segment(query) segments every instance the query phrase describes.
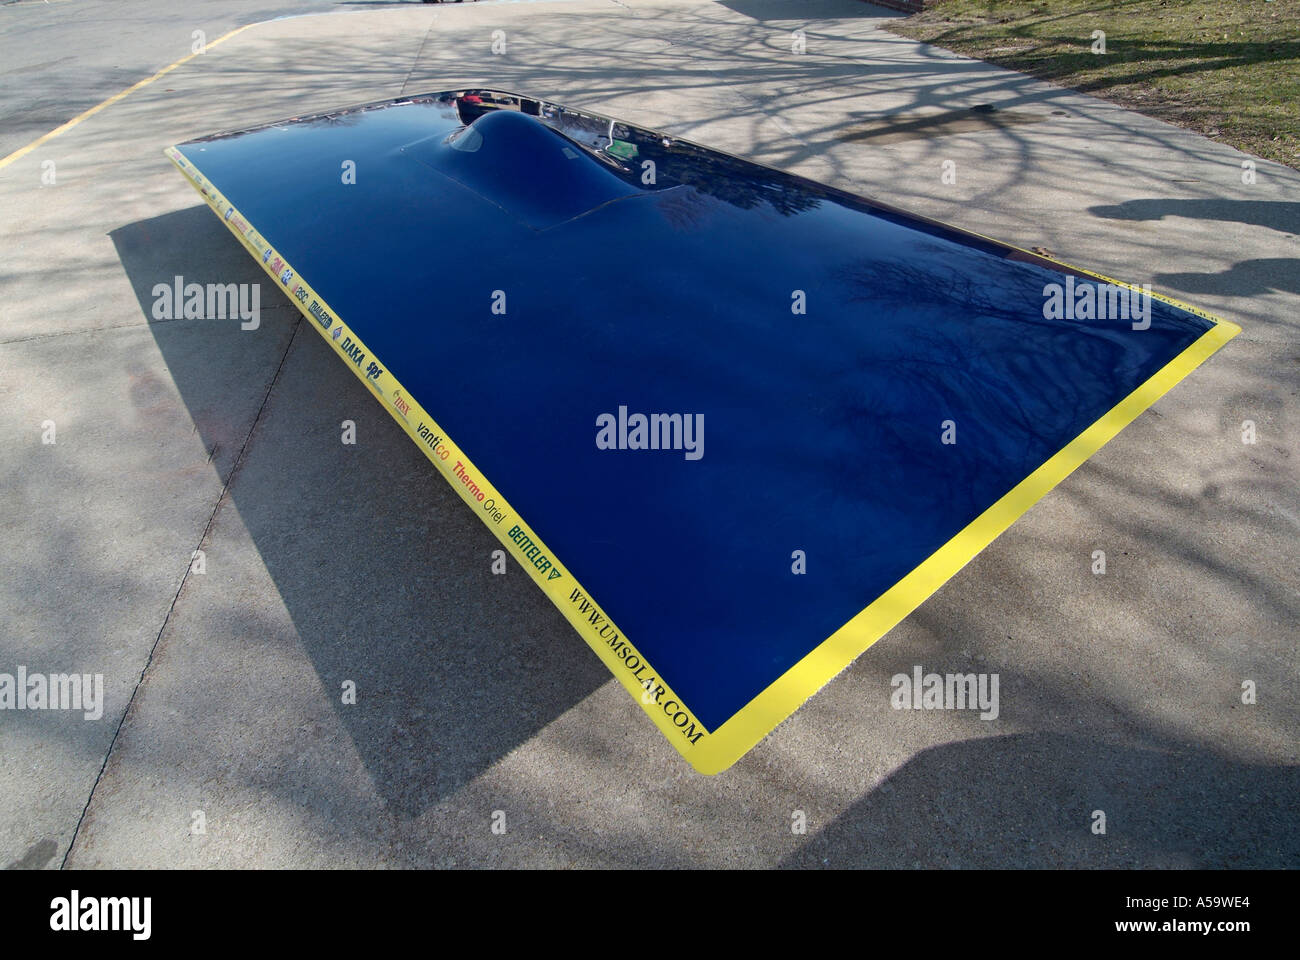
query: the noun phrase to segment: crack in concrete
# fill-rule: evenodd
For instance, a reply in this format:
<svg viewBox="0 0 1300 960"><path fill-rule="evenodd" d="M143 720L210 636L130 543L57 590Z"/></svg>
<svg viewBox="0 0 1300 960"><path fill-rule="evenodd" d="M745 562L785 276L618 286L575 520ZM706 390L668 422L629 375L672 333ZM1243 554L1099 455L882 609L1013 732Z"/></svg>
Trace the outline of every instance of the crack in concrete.
<svg viewBox="0 0 1300 960"><path fill-rule="evenodd" d="M60 869L66 869L67 861L75 847L82 826L107 767L109 760L141 686L150 667L182 591L190 576L195 552L201 549L210 532L216 516L244 462L246 450L267 407L271 395L291 351L302 322L301 315L295 324L290 339L254 418L201 534L166 612L142 669L107 748L101 766L83 807L67 849L60 861Z"/></svg>
<svg viewBox="0 0 1300 960"><path fill-rule="evenodd" d="M436 12L432 17L406 77L400 87L398 96L404 96L406 87L419 64L425 47L434 27L437 17Z"/></svg>

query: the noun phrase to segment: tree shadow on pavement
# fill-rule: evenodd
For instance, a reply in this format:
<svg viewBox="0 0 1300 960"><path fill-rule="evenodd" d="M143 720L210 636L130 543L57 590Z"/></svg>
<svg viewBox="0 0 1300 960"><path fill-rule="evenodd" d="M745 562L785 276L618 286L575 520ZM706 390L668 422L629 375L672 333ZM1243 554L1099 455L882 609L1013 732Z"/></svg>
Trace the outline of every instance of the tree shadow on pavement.
<svg viewBox="0 0 1300 960"><path fill-rule="evenodd" d="M873 868L935 867L995 869L1072 868L1294 868L1300 860L1300 838L1294 829L1294 798L1300 791L1300 767L1239 764L1198 749L1165 753L1045 732L964 740L922 750L781 864L786 867ZM1105 835L1092 832L1097 810L1105 815Z"/></svg>
<svg viewBox="0 0 1300 960"><path fill-rule="evenodd" d="M1288 234L1300 234L1300 202L1266 201L1251 201L1215 198L1211 199L1143 198L1107 205L1095 205L1088 208L1090 213L1102 218L1138 221L1159 221L1169 217L1179 217L1204 221L1236 223L1264 226Z"/></svg>

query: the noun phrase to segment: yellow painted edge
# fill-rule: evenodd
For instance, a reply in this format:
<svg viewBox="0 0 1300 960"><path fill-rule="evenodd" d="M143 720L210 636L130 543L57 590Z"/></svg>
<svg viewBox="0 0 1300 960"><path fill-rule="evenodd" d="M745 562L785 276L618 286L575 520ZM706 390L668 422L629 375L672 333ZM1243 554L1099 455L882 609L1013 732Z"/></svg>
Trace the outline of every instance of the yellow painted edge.
<svg viewBox="0 0 1300 960"><path fill-rule="evenodd" d="M1220 319L1191 345L981 514L943 546L791 668L714 732L695 768L704 773L716 773L729 767L874 643L920 605L1060 482L1241 330L1238 326Z"/></svg>
<svg viewBox="0 0 1300 960"><path fill-rule="evenodd" d="M174 146L163 151L238 239L244 244L279 288L365 384L378 394L383 406L513 556L651 718L672 745L692 764L711 734L606 615L585 590L438 424L384 367L375 377L353 362L342 345L348 339L377 365L378 359L318 293L298 273L198 169L191 158ZM543 571L508 534L510 527L518 526L551 564ZM310 301L318 302L341 332L336 340L310 312ZM422 421L443 441L439 447L448 451L446 460L436 454L417 429ZM484 496L481 502L455 473L456 462ZM283 285L277 273L276 264L293 271L293 285ZM570 597L575 589L589 605L585 615ZM491 501L504 517L496 519L482 505ZM400 396L407 409L405 415L394 406L394 396ZM550 568L561 572L556 580L549 577ZM299 287L305 292L301 298L295 294ZM653 677L649 690L642 685ZM674 722L685 714L685 723ZM635 657L639 667L629 665ZM675 703L681 710L667 709Z"/></svg>
<svg viewBox="0 0 1300 960"><path fill-rule="evenodd" d="M137 90L154 82L202 53L192 53L161 69L152 75L121 91L48 132L37 139L0 160L0 170L97 113L118 102ZM247 24L230 31L204 46L204 52L247 29L256 24Z"/></svg>
<svg viewBox="0 0 1300 960"><path fill-rule="evenodd" d="M652 701L626 668L627 657L644 658L599 611L602 620L624 641L626 658L619 658L592 630L593 623L579 614L566 592L575 588L595 607L591 598L491 485L418 404L408 399L412 413L431 423L467 470L480 478L476 484L501 506L562 572L565 586L546 579L519 555L518 545L504 533L504 521L495 523L485 514L481 518L623 685L633 695L670 742L698 772L710 775L726 770L866 650L929 597L1061 481L1241 330L1237 325L1154 291L1151 296L1211 321L1214 326L974 520L948 542L788 670L714 732L710 732L692 718L693 729L704 732L694 743L683 743L682 731L658 705L681 702L648 666L666 693ZM195 168L178 162L184 155L174 146L165 152L200 192L219 215L234 207ZM410 421L385 402L389 412L472 508L479 506L445 464L431 452ZM330 307L299 277L300 283L369 356L373 356ZM386 398L384 383L403 389L385 370L376 382L354 367L357 376ZM303 302L289 298L346 361L347 355L310 314ZM1131 289L1138 287L1053 259L1063 267ZM228 227L260 260L264 251L225 218ZM977 234L971 234L1037 258L1042 256ZM278 284L276 273L263 261L263 266Z"/></svg>

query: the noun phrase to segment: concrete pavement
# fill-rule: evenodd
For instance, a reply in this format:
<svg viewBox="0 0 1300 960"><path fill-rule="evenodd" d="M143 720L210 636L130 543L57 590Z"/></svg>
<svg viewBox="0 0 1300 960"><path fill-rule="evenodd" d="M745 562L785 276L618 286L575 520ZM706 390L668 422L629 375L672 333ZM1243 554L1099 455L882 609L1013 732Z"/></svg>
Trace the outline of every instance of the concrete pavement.
<svg viewBox="0 0 1300 960"><path fill-rule="evenodd" d="M109 97L116 94L190 52L198 39L208 45L236 27L275 18L331 9L332 0L223 0L218 4L196 0L171 0L165 3L134 0L7 0L0 8L0 121L0 158L7 155Z"/></svg>
<svg viewBox="0 0 1300 960"><path fill-rule="evenodd" d="M0 864L88 866L1295 866L1297 791L1300 451L1295 437L1300 289L1300 173L1258 160L1255 183L1242 183L1244 154L1114 106L882 32L883 11L852 0L557 0L537 3L338 5L343 12L258 24L0 170L0 668L104 673L107 703L99 721L64 712L0 712ZM151 321L152 286L178 275L201 282L256 283L264 276L161 155L163 146L203 134L364 101L475 84L518 90L662 129L1181 297L1240 324L1245 332L1137 421L735 767L714 779L693 775L523 573L489 574L496 542L269 283L258 331L217 320ZM1001 716L891 710L889 678L918 664L938 672L998 672ZM339 443L342 420L356 421L358 444ZM1096 549L1109 558L1104 577L1089 572ZM1242 681L1255 681L1258 703L1241 703ZM1091 832L1093 810L1107 812L1106 835ZM493 31L505 30L506 53L491 53Z"/></svg>

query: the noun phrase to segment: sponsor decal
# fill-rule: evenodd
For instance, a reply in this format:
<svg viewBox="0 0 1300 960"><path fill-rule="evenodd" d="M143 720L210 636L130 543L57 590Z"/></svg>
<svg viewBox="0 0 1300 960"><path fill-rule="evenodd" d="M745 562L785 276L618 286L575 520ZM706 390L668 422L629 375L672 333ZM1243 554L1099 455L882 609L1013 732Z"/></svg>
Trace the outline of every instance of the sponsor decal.
<svg viewBox="0 0 1300 960"><path fill-rule="evenodd" d="M269 261L271 257L273 252L272 248L268 246L263 253L262 257L262 261L265 265Z"/></svg>
<svg viewBox="0 0 1300 960"><path fill-rule="evenodd" d="M658 706L671 722L693 746L708 732L698 726L681 703L671 696L664 685L659 682L646 663L624 639L593 603L579 590L574 588L568 600L586 620L590 628L610 649L633 675L636 681L646 692L643 702Z"/></svg>
<svg viewBox="0 0 1300 960"><path fill-rule="evenodd" d="M468 492L472 498L480 502L484 501L485 495L470 474L466 471L462 462L458 461L453 470L454 473ZM518 526L514 529L518 530Z"/></svg>
<svg viewBox="0 0 1300 960"><path fill-rule="evenodd" d="M548 581L558 578L562 575L553 566L550 560L542 553L540 547L517 525L513 525L509 533L509 537L519 548L524 557L541 573L547 573ZM484 496L480 493L477 498L482 501ZM461 467L458 462L457 468Z"/></svg>
<svg viewBox="0 0 1300 960"><path fill-rule="evenodd" d="M358 367L360 367L366 356L359 346L354 342L350 336L344 336L339 346L343 353Z"/></svg>
<svg viewBox="0 0 1300 960"><path fill-rule="evenodd" d="M404 420L408 419L410 412L410 405L408 400L402 396L402 390L394 390L392 397L392 404L399 414Z"/></svg>
<svg viewBox="0 0 1300 960"><path fill-rule="evenodd" d="M317 300L312 299L308 309L309 314L314 317L324 330L329 330L333 324L334 321L332 317ZM336 339L339 331L336 330L334 335Z"/></svg>
<svg viewBox="0 0 1300 960"><path fill-rule="evenodd" d="M330 334L336 341L343 332L343 324L340 323L337 327L334 328L334 332Z"/></svg>
<svg viewBox="0 0 1300 960"><path fill-rule="evenodd" d="M483 506L486 513L491 517L493 522L498 524L505 519L506 514L503 510L497 507L496 502L493 498L489 498L484 501Z"/></svg>
<svg viewBox="0 0 1300 960"><path fill-rule="evenodd" d="M293 285L292 292L299 303L305 303L309 297L308 292L304 286L300 283Z"/></svg>
<svg viewBox="0 0 1300 960"><path fill-rule="evenodd" d="M279 278L282 284L287 285L294 275L292 271L286 268L281 273Z"/></svg>
<svg viewBox="0 0 1300 960"><path fill-rule="evenodd" d="M449 449L442 443L443 438L438 434L436 434L422 422L417 426L417 433L421 440L439 460L446 461L449 456Z"/></svg>

